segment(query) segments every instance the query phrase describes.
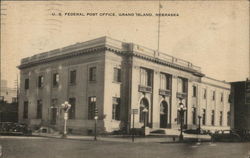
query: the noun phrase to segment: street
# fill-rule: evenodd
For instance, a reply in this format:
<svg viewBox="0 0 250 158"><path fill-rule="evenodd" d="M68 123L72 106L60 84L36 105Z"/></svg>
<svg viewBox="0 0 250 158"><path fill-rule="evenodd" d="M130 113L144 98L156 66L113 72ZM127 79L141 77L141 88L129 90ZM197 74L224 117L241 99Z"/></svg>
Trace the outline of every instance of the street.
<svg viewBox="0 0 250 158"><path fill-rule="evenodd" d="M195 143L148 143L142 142L138 143L124 142L104 141L82 140L62 139L58 138L32 137L14 137L10 137L0 138L0 143L2 147L3 158L81 158L85 157L90 158L97 158L101 157L114 158L125 158L129 157L134 158L167 158L165 157L174 158L243 158L249 158L250 154L250 143L215 143L203 142L199 145Z"/></svg>

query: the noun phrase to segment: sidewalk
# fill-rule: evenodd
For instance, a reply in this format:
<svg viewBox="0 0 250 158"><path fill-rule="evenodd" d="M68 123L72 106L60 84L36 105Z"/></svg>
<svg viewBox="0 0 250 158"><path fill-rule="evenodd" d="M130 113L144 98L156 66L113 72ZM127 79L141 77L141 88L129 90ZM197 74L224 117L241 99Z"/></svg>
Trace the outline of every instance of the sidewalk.
<svg viewBox="0 0 250 158"><path fill-rule="evenodd" d="M176 134L176 136L171 135L173 136L161 135L163 136L145 136L147 137L140 136L135 137L134 142L137 143L149 143L147 142L154 143L177 143L179 139L179 138ZM57 134L39 133L35 133L34 136L38 136L52 138L72 139L73 140L84 140L89 141L94 140L94 136L90 136L74 135L67 135L67 137L66 138L62 138L62 136L61 134ZM119 142L132 142L132 137L128 135L127 136L115 135L99 135L98 137L97 135L97 140L100 141ZM184 140L187 141L195 141L199 139L199 141L210 141L211 139L211 137L210 136L202 135L190 135L184 134Z"/></svg>

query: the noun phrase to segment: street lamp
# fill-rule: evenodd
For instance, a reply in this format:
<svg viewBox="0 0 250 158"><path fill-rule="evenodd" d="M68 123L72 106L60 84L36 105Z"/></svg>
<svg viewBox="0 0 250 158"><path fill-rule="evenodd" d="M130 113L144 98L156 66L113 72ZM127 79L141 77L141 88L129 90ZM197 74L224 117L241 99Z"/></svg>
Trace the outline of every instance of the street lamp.
<svg viewBox="0 0 250 158"><path fill-rule="evenodd" d="M184 106L183 102L182 104L182 99L181 102L179 104L178 110L180 114L180 119L181 123L180 121L180 126L181 132L180 130L179 140L182 141L183 141L183 127L184 113L187 109L186 106Z"/></svg>
<svg viewBox="0 0 250 158"><path fill-rule="evenodd" d="M64 113L64 132L62 136L63 138L67 137L67 126L66 128L68 117L68 112L71 107L71 103L70 105L66 100L63 104L61 104L62 109L63 107Z"/></svg>
<svg viewBox="0 0 250 158"><path fill-rule="evenodd" d="M199 115L198 118L198 134L202 133L201 132L201 122L200 122L202 117Z"/></svg>
<svg viewBox="0 0 250 158"><path fill-rule="evenodd" d="M95 123L95 135L94 139L96 142L97 138L97 126L98 114L98 110L96 106L95 108L95 117L94 115Z"/></svg>
<svg viewBox="0 0 250 158"><path fill-rule="evenodd" d="M148 118L146 118L148 111L149 110L145 107L142 112L143 112L144 116L144 136L146 136L146 119Z"/></svg>

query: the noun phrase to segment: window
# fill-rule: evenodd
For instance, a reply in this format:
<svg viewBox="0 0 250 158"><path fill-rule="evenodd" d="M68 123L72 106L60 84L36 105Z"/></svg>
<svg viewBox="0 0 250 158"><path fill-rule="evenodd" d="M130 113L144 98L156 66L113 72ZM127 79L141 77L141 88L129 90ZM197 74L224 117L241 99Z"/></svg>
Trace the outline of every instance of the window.
<svg viewBox="0 0 250 158"><path fill-rule="evenodd" d="M192 116L192 122L195 126L196 124L196 117L197 113L196 115L197 111L196 113L196 109L197 108L193 107Z"/></svg>
<svg viewBox="0 0 250 158"><path fill-rule="evenodd" d="M90 67L89 70L89 81L96 81L96 67Z"/></svg>
<svg viewBox="0 0 250 158"><path fill-rule="evenodd" d="M152 87L152 76L153 78L152 74L153 76L152 70L147 69L143 68L141 68L140 73L140 84L144 86L151 87Z"/></svg>
<svg viewBox="0 0 250 158"><path fill-rule="evenodd" d="M212 100L215 100L215 94L216 96L215 91L211 92L213 93L212 98Z"/></svg>
<svg viewBox="0 0 250 158"><path fill-rule="evenodd" d="M193 86L193 97L196 97L197 95L197 87L195 86Z"/></svg>
<svg viewBox="0 0 250 158"><path fill-rule="evenodd" d="M55 98L51 100L51 105L52 107L56 107L57 105L58 99Z"/></svg>
<svg viewBox="0 0 250 158"><path fill-rule="evenodd" d="M76 84L76 70L72 70L74 71L70 71L70 84Z"/></svg>
<svg viewBox="0 0 250 158"><path fill-rule="evenodd" d="M222 103L224 99L223 98L223 93L221 93L221 101Z"/></svg>
<svg viewBox="0 0 250 158"><path fill-rule="evenodd" d="M69 98L69 103L71 106L71 107L68 112L68 118L71 119L75 119L75 109L76 99L74 98Z"/></svg>
<svg viewBox="0 0 250 158"><path fill-rule="evenodd" d="M112 113L112 119L115 120L120 120L120 98L113 97Z"/></svg>
<svg viewBox="0 0 250 158"><path fill-rule="evenodd" d="M227 126L230 126L231 122L230 124L231 120L231 115L229 110L227 113Z"/></svg>
<svg viewBox="0 0 250 158"><path fill-rule="evenodd" d="M179 77L178 77L177 81L178 79L178 83L177 92L186 93L187 93L187 89L188 85L187 79Z"/></svg>
<svg viewBox="0 0 250 158"><path fill-rule="evenodd" d="M171 75L162 73L160 75L160 88L165 90L166 89L170 90L171 88Z"/></svg>
<svg viewBox="0 0 250 158"><path fill-rule="evenodd" d="M44 81L44 77L43 76L39 76L38 79L38 87L41 88L43 87Z"/></svg>
<svg viewBox="0 0 250 158"><path fill-rule="evenodd" d="M42 119L42 100L38 100L37 103L37 119Z"/></svg>
<svg viewBox="0 0 250 158"><path fill-rule="evenodd" d="M206 99L207 95L207 90L205 88L204 91L203 98Z"/></svg>
<svg viewBox="0 0 250 158"><path fill-rule="evenodd" d="M56 87L59 85L59 74L58 73L54 73L53 76L53 86Z"/></svg>
<svg viewBox="0 0 250 158"><path fill-rule="evenodd" d="M216 111L212 110L211 119L211 125L215 125L215 112Z"/></svg>
<svg viewBox="0 0 250 158"><path fill-rule="evenodd" d="M92 96L88 98L88 119L91 119L89 120L94 119L95 115L96 101L96 97L94 96Z"/></svg>
<svg viewBox="0 0 250 158"><path fill-rule="evenodd" d="M121 69L117 68L114 68L114 81L117 82L121 82Z"/></svg>
<svg viewBox="0 0 250 158"><path fill-rule="evenodd" d="M12 97L12 103L17 103L17 97Z"/></svg>
<svg viewBox="0 0 250 158"><path fill-rule="evenodd" d="M220 111L220 118L219 123L220 121L220 126L222 126L223 118L223 113L224 112Z"/></svg>
<svg viewBox="0 0 250 158"><path fill-rule="evenodd" d="M29 89L29 79L25 79L25 90Z"/></svg>
<svg viewBox="0 0 250 158"><path fill-rule="evenodd" d="M28 101L24 101L23 114L23 119L27 119L28 117Z"/></svg>
<svg viewBox="0 0 250 158"><path fill-rule="evenodd" d="M206 109L203 109L202 118L202 125L205 125L206 123Z"/></svg>

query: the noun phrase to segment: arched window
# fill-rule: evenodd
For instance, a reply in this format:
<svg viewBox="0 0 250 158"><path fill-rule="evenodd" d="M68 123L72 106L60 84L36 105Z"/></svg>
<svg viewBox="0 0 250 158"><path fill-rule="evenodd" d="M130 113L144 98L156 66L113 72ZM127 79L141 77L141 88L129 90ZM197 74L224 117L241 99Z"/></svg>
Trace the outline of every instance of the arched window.
<svg viewBox="0 0 250 158"><path fill-rule="evenodd" d="M149 113L148 109L149 111L149 104L147 99L146 98L142 98L140 102L140 115L139 119L141 123L145 123L147 126L148 123L148 119ZM148 112L145 112L146 111Z"/></svg>

